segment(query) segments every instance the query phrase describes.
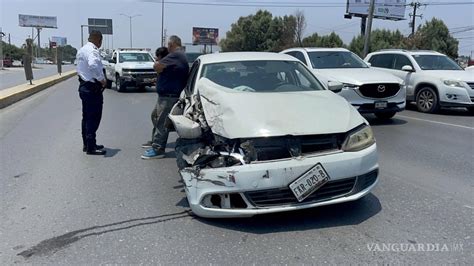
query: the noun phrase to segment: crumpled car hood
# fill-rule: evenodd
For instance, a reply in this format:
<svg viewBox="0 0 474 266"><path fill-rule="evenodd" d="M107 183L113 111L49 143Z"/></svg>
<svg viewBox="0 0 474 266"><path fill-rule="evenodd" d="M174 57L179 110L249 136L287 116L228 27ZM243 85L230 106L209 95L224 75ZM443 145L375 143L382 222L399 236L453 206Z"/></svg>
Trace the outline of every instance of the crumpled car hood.
<svg viewBox="0 0 474 266"><path fill-rule="evenodd" d="M205 78L198 80L197 86L206 119L213 133L229 139L295 135L308 135L338 133L346 132L366 121L345 99L328 90L304 92L283 92L267 93L245 92L233 90L219 85Z"/></svg>
<svg viewBox="0 0 474 266"><path fill-rule="evenodd" d="M424 70L422 73L432 76L432 77L437 79L441 78L443 80L456 80L468 82L474 82L474 76L472 72L470 72L463 70Z"/></svg>

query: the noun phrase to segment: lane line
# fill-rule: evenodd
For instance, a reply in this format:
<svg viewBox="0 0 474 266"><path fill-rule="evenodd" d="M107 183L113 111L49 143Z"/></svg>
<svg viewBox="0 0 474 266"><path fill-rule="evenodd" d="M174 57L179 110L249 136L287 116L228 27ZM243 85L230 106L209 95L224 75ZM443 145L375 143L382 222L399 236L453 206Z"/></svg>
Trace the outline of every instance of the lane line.
<svg viewBox="0 0 474 266"><path fill-rule="evenodd" d="M456 127L467 129L474 130L474 127L465 126L461 125L454 124L441 122L437 121L430 120L417 118L406 116L400 115L395 116L398 117L403 118L410 119L427 122L444 125Z"/></svg>

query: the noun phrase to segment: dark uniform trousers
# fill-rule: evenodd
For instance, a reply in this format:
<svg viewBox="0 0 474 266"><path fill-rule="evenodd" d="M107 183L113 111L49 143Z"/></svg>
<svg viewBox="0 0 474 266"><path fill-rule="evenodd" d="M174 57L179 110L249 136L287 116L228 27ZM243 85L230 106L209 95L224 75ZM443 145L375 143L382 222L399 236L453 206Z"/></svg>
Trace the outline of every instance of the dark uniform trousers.
<svg viewBox="0 0 474 266"><path fill-rule="evenodd" d="M96 145L96 132L99 126L101 120L103 104L103 100L102 87L100 83L94 82L85 82L80 79L79 94L82 101L82 137L84 146L89 150L94 150Z"/></svg>

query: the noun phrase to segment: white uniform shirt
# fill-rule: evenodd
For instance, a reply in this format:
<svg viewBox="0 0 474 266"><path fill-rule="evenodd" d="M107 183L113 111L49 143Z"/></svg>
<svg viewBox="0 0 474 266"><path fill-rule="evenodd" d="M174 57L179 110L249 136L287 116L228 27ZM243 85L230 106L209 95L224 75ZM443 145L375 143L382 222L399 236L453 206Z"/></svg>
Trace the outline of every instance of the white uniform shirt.
<svg viewBox="0 0 474 266"><path fill-rule="evenodd" d="M93 43L89 42L81 48L78 52L76 56L77 62L77 72L81 79L85 81L90 81L95 82L95 80L100 81L105 79L103 72L103 66L100 55L99 50Z"/></svg>

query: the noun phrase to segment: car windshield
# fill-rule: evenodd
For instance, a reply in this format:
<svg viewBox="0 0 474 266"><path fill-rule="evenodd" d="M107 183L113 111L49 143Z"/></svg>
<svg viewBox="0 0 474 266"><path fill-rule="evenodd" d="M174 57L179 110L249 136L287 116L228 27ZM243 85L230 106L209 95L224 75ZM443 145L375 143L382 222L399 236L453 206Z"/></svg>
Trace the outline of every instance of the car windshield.
<svg viewBox="0 0 474 266"><path fill-rule="evenodd" d="M292 61L260 60L256 61L227 62L207 64L203 66L201 77L207 78L217 84L235 90L253 92L279 92L324 90L324 88L318 80L300 62Z"/></svg>
<svg viewBox="0 0 474 266"><path fill-rule="evenodd" d="M120 53L119 56L119 61L120 63L127 62L153 62L153 60L152 56L148 53Z"/></svg>
<svg viewBox="0 0 474 266"><path fill-rule="evenodd" d="M366 68L368 67L366 63L356 55L350 52L340 51L319 51L315 52L309 52L308 54L313 68L316 69L346 68Z"/></svg>
<svg viewBox="0 0 474 266"><path fill-rule="evenodd" d="M413 55L413 57L419 66L422 70L463 70L459 65L448 57L443 55Z"/></svg>

